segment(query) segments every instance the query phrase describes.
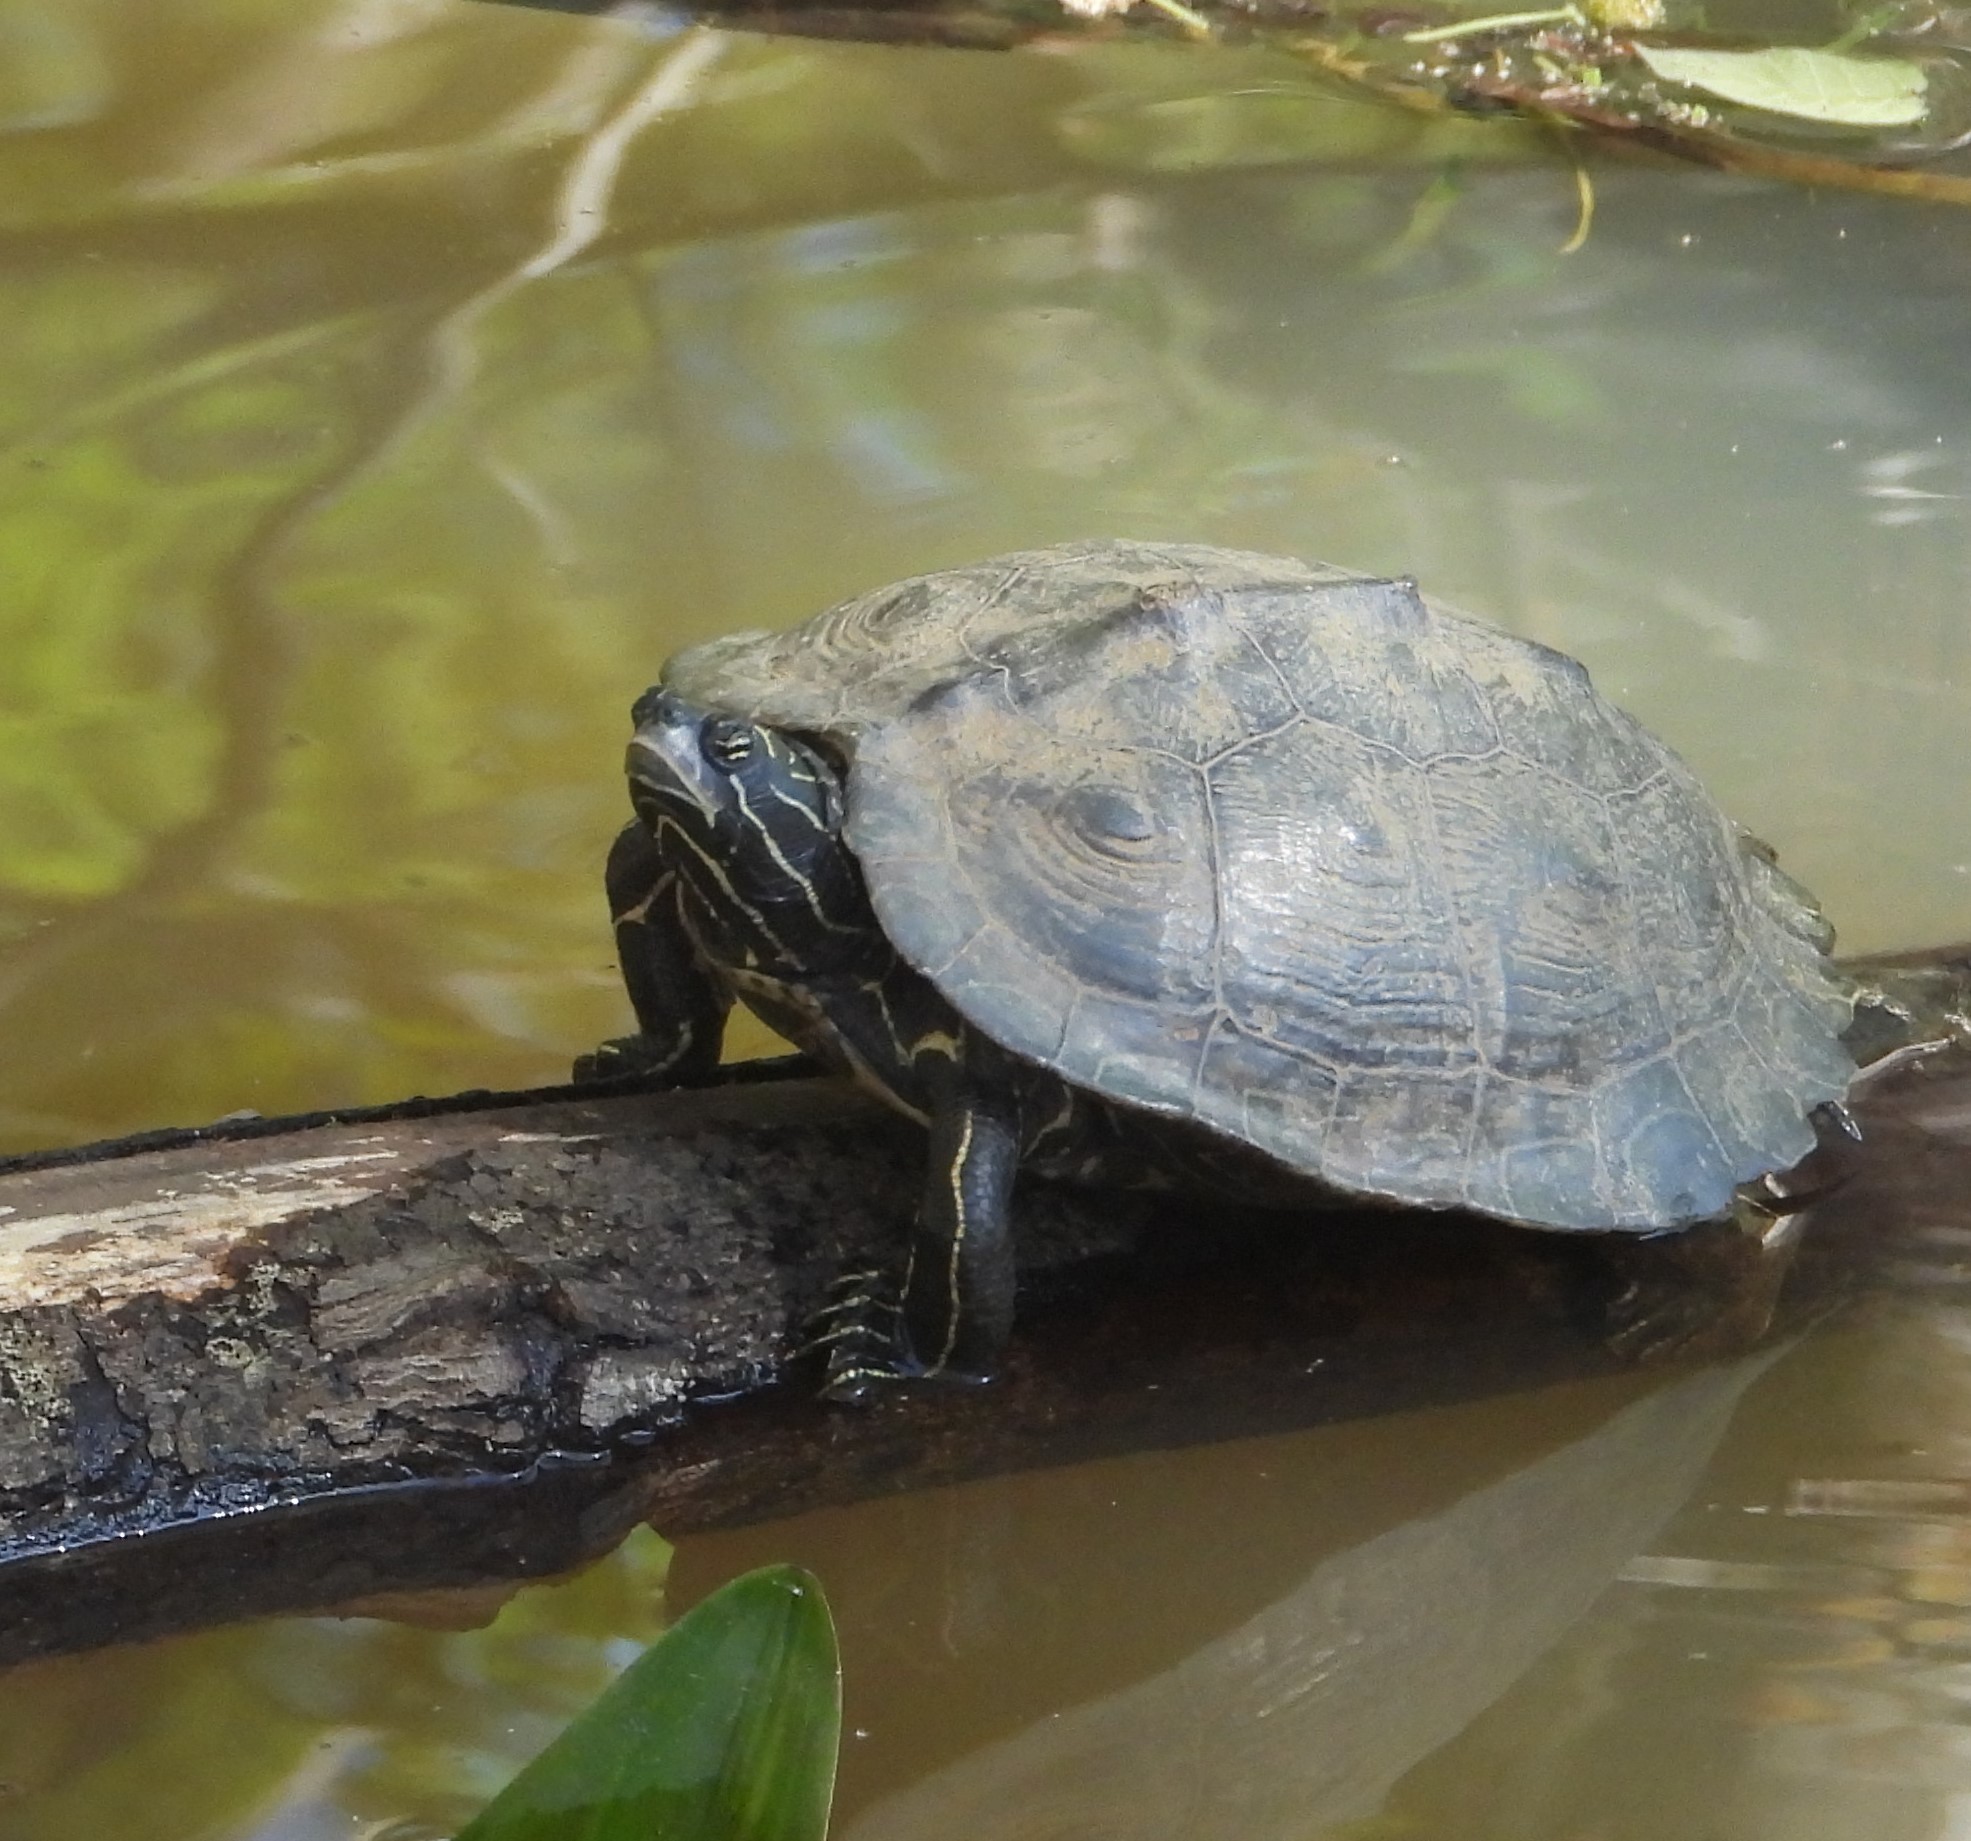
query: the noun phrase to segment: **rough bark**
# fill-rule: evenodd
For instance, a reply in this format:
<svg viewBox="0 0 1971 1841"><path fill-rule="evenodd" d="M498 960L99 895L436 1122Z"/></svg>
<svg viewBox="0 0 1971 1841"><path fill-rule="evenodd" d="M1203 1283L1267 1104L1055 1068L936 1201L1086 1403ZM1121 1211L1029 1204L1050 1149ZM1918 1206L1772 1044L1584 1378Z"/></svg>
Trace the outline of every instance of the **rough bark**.
<svg viewBox="0 0 1971 1841"><path fill-rule="evenodd" d="M1365 1415L1611 1368L1610 1305L1660 1257L1668 1287L1687 1289L1688 1235L1650 1249L1624 1240L1619 1271L1598 1237L1541 1236L1466 1219L1378 1212L1303 1219L1031 1187L1020 1196L1022 1324L1004 1380L975 1393L911 1388L859 1412L820 1404L799 1328L838 1268L893 1247L921 1174L919 1137L835 1082L776 1077L675 1094L481 1096L303 1121L238 1123L21 1161L0 1171L0 1661L263 1611L560 1568L606 1546L638 1518L677 1534L1009 1468ZM1857 1101L1868 1132L1839 1185L1810 1211L1782 1322L1822 1308L1891 1249L1954 1247L1971 1227L1971 1058L1952 1050L1867 1084ZM1712 1320L1734 1334L1746 1312L1728 1284L1705 1294Z"/></svg>

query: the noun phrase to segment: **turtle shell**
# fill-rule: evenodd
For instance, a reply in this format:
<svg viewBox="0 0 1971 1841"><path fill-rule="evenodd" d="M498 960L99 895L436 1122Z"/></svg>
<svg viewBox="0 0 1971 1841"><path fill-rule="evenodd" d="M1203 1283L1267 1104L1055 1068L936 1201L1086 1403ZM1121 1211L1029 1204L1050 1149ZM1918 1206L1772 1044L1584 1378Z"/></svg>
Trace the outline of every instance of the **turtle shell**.
<svg viewBox="0 0 1971 1841"><path fill-rule="evenodd" d="M1577 661L1421 598L1413 583L1204 547L1105 542L1028 552L914 579L849 601L782 635L740 634L678 655L664 678L694 703L830 739L849 759L847 835L892 942L976 1027L1020 1055L1116 1101L1186 1118L1346 1190L1563 1229L1654 1229L1723 1214L1737 1185L1798 1161L1813 1146L1810 1109L1845 1093L1855 1069L1841 1038L1852 1008L1817 911L1665 746L1597 693Z"/></svg>

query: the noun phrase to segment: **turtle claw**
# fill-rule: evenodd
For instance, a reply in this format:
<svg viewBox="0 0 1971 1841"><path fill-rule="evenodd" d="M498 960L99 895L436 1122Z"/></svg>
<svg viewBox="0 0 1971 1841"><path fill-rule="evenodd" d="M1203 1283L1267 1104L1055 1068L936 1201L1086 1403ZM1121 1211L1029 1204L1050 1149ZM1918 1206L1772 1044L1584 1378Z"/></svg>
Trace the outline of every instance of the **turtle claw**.
<svg viewBox="0 0 1971 1841"><path fill-rule="evenodd" d="M888 1386L913 1378L907 1370L883 1360L850 1363L837 1357L831 1356L820 1393L822 1399L834 1404L858 1407L870 1405Z"/></svg>
<svg viewBox="0 0 1971 1841"><path fill-rule="evenodd" d="M619 1080L648 1071L650 1063L648 1048L642 1038L633 1036L606 1040L590 1052L577 1057L573 1063L570 1078L573 1085L589 1085Z"/></svg>
<svg viewBox="0 0 1971 1841"><path fill-rule="evenodd" d="M797 1358L822 1352L845 1340L877 1333L876 1318L886 1317L894 1321L900 1314L899 1308L881 1289L881 1273L869 1271L846 1273L830 1284L828 1299L803 1320L804 1337L794 1351Z"/></svg>
<svg viewBox="0 0 1971 1841"><path fill-rule="evenodd" d="M923 1371L904 1348L899 1305L884 1274L874 1269L842 1273L830 1286L828 1298L806 1319L806 1335L796 1352L797 1356L818 1355L825 1357L821 1397L834 1402L856 1405L866 1404L887 1384L919 1378Z"/></svg>

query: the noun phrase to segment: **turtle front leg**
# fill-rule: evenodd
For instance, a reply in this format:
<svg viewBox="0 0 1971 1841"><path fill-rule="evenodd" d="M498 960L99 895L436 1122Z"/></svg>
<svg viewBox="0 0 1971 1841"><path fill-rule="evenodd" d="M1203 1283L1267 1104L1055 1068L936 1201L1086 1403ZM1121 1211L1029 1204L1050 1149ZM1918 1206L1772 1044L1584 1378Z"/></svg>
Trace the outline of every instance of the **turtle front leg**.
<svg viewBox="0 0 1971 1841"><path fill-rule="evenodd" d="M638 1034L609 1040L576 1061L572 1076L577 1083L632 1076L678 1084L708 1078L719 1063L731 997L702 967L678 911L675 876L645 826L634 821L620 832L609 854L605 878L621 970L638 1024Z"/></svg>
<svg viewBox="0 0 1971 1841"><path fill-rule="evenodd" d="M1010 1204L1023 1149L1021 1105L1011 1086L956 1066L935 1084L925 1188L910 1244L898 1305L866 1278L848 1280L851 1291L829 1308L828 1370L823 1392L837 1401L862 1401L884 1382L918 1379L981 1383L991 1379L1013 1325L1016 1278Z"/></svg>
<svg viewBox="0 0 1971 1841"><path fill-rule="evenodd" d="M901 1331L923 1374L981 1381L989 1379L1009 1337L1014 1317L1016 1263L1011 1224L1012 1195L1022 1153L1020 1110L1014 1096L960 1078L932 1118L924 1196L910 1246L903 1293Z"/></svg>

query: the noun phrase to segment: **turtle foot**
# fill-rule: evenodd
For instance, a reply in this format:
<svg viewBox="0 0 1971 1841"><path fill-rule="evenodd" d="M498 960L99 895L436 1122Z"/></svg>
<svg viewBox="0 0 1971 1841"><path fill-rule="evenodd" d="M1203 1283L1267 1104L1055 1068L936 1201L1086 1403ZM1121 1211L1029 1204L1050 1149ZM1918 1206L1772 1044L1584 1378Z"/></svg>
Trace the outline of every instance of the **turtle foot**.
<svg viewBox="0 0 1971 1841"><path fill-rule="evenodd" d="M873 1269L844 1272L832 1283L826 1300L806 1322L806 1336L796 1354L824 1357L822 1397L842 1404L865 1405L885 1386L916 1378L921 1371L902 1347L900 1306L883 1273Z"/></svg>
<svg viewBox="0 0 1971 1841"><path fill-rule="evenodd" d="M912 1352L897 1288L888 1274L873 1269L846 1272L833 1283L827 1300L808 1320L806 1337L797 1353L825 1358L820 1397L839 1404L862 1406L900 1384L981 1385L991 1377L951 1367L929 1368Z"/></svg>
<svg viewBox="0 0 1971 1841"><path fill-rule="evenodd" d="M646 1036L627 1036L604 1041L594 1050L575 1059L570 1078L574 1085L591 1085L631 1080L666 1081L672 1077L676 1058L674 1053L664 1053Z"/></svg>
<svg viewBox="0 0 1971 1841"><path fill-rule="evenodd" d="M1740 1353L1757 1343L1771 1325L1796 1240L1794 1216L1774 1217L1743 1201L1731 1218L1607 1249L1614 1294L1602 1306L1602 1333L1610 1352L1630 1362L1709 1359Z"/></svg>

